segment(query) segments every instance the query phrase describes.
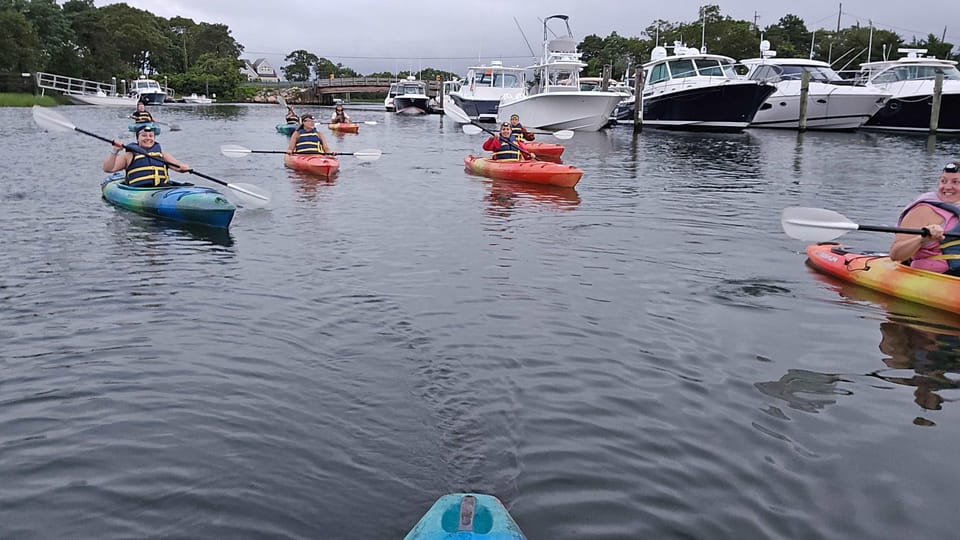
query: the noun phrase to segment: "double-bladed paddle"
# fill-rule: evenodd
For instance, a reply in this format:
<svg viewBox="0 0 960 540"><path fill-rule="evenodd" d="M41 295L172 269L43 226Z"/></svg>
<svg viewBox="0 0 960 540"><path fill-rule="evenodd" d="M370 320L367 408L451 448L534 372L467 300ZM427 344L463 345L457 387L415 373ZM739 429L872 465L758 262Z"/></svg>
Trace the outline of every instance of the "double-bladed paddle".
<svg viewBox="0 0 960 540"><path fill-rule="evenodd" d="M113 140L104 137L79 128L73 124L64 116L50 109L34 105L32 109L33 119L40 128L50 131L75 131L112 144ZM255 185L230 183L201 173L189 168L186 172L225 186L233 191L251 207L262 207L270 202L270 194ZM142 151L131 145L125 143L124 148L131 152L143 154ZM171 164L161 159L155 158L169 166Z"/></svg>
<svg viewBox="0 0 960 540"><path fill-rule="evenodd" d="M477 134L483 131L496 135L498 134L495 133L472 123L470 124L464 124L462 127L463 132L469 134ZM574 136L574 132L570 130L563 130L555 132L545 132L546 134L554 136L558 139L565 140L572 138Z"/></svg>
<svg viewBox="0 0 960 540"><path fill-rule="evenodd" d="M286 151L274 150L254 150L238 145L221 145L220 150L223 155L236 158L245 156L251 154L290 154ZM289 155L322 155L339 156L346 155L353 156L360 161L368 162L377 160L382 156L382 151L378 149L367 149L354 152L336 152L308 154L301 154L293 153Z"/></svg>
<svg viewBox="0 0 960 540"><path fill-rule="evenodd" d="M840 213L826 209L802 207L788 207L782 211L781 224L785 233L792 238L813 242L826 242L837 238L851 231L857 230L872 232L881 232L920 235L925 237L930 235L929 230L925 228L916 229L910 228L856 224ZM944 233L949 237L960 237L960 233Z"/></svg>

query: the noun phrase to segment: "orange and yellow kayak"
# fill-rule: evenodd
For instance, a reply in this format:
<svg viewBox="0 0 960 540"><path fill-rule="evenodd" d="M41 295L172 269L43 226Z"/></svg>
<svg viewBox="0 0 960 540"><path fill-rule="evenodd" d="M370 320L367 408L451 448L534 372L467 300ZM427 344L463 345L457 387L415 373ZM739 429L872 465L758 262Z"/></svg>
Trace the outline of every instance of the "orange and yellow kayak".
<svg viewBox="0 0 960 540"><path fill-rule="evenodd" d="M359 129L359 124L350 122L352 123L332 123L328 124L328 128L333 131L336 131L348 133L358 133Z"/></svg>
<svg viewBox="0 0 960 540"><path fill-rule="evenodd" d="M339 169L339 162L334 156L315 154L284 154L283 161L285 166L294 170L305 172L320 176L331 176L337 173Z"/></svg>
<svg viewBox="0 0 960 540"><path fill-rule="evenodd" d="M536 142L524 142L525 147L539 158L546 158L552 160L559 160L566 147L559 144Z"/></svg>
<svg viewBox="0 0 960 540"><path fill-rule="evenodd" d="M955 313L960 313L960 278L944 274L917 269L891 260L886 253L858 252L842 245L831 243L823 243L807 246L806 252L809 264L818 271L858 285L882 292L898 298Z"/></svg>
<svg viewBox="0 0 960 540"><path fill-rule="evenodd" d="M551 185L563 187L574 187L583 175L583 171L575 167L546 161L534 160L517 161L495 160L468 155L464 160L466 168L476 174L490 178Z"/></svg>

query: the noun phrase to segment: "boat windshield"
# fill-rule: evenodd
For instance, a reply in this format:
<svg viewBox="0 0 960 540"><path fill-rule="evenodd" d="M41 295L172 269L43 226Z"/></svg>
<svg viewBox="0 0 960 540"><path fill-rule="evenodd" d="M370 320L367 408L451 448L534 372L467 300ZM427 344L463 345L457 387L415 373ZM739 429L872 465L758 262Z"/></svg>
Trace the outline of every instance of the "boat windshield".
<svg viewBox="0 0 960 540"><path fill-rule="evenodd" d="M722 62L715 58L696 59L696 65L700 75L703 76L739 78L732 64Z"/></svg>
<svg viewBox="0 0 960 540"><path fill-rule="evenodd" d="M814 82L822 82L827 83L844 80L832 69L827 67L817 66L779 65L768 64L758 65L754 70L752 70L748 78L752 80L771 82L775 83L784 80L801 80L803 72L810 73L810 80Z"/></svg>
<svg viewBox="0 0 960 540"><path fill-rule="evenodd" d="M399 94L426 94L422 86L416 85L403 85L400 90Z"/></svg>
<svg viewBox="0 0 960 540"><path fill-rule="evenodd" d="M945 80L960 80L960 73L955 66L911 65L897 66L882 72L876 76L870 81L873 83L887 83L910 80L935 80L937 72L942 72Z"/></svg>
<svg viewBox="0 0 960 540"><path fill-rule="evenodd" d="M483 73L476 77L477 84L485 86L509 88L520 88L520 81L516 74L510 73Z"/></svg>

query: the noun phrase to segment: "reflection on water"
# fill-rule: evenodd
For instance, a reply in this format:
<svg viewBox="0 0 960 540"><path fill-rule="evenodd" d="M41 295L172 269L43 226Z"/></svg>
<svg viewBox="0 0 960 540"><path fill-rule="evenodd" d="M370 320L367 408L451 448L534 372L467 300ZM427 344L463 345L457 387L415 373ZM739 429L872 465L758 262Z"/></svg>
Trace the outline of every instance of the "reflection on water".
<svg viewBox="0 0 960 540"><path fill-rule="evenodd" d="M319 176L300 171L290 170L288 168L287 173L291 182L298 194L298 199L301 201L313 202L317 200L323 190L335 185L340 173L339 171L333 175L329 176Z"/></svg>
<svg viewBox="0 0 960 540"><path fill-rule="evenodd" d="M507 217L516 207L539 206L559 210L574 210L580 203L580 198L576 189L495 179L489 182L490 190L486 198L489 203L487 213L492 216Z"/></svg>
<svg viewBox="0 0 960 540"><path fill-rule="evenodd" d="M960 375L960 316L900 299L814 272L817 278L839 293L842 303L868 303L881 306L886 313L886 320L880 323L881 341L878 349L889 356L882 361L893 370L913 370L914 374L901 374L882 369L869 374L890 383L914 387L915 403L925 410L940 410L944 401L952 401L941 396L938 391L960 388L960 381L947 377L947 373ZM914 422L919 425L934 425L932 421L918 417Z"/></svg>
<svg viewBox="0 0 960 540"><path fill-rule="evenodd" d="M118 245L137 247L149 246L155 244L159 245L192 243L197 246L209 245L221 248L231 248L234 244L234 238L228 229L181 223L138 214L122 209L115 209L115 214L109 223L109 227L113 232ZM233 249L219 250L212 250L233 253Z"/></svg>
<svg viewBox="0 0 960 540"><path fill-rule="evenodd" d="M826 374L805 370L797 370L791 369L777 381L755 383L755 387L763 394L785 401L791 408L807 412L816 412L828 405L833 405L837 400L824 398L817 396L848 395L852 392L837 387L840 382L851 382L835 374Z"/></svg>
<svg viewBox="0 0 960 540"><path fill-rule="evenodd" d="M925 410L940 410L944 401L952 401L941 396L938 391L960 388L960 381L947 377L948 374L960 375L960 329L950 329L951 334L934 331L932 326L922 326L892 320L881 323L880 328L883 337L879 347L882 352L890 356L882 361L893 370L913 370L913 374L899 376L885 371L877 371L873 375L888 382L914 387L915 403ZM915 423L927 425L934 425L930 421L918 418Z"/></svg>

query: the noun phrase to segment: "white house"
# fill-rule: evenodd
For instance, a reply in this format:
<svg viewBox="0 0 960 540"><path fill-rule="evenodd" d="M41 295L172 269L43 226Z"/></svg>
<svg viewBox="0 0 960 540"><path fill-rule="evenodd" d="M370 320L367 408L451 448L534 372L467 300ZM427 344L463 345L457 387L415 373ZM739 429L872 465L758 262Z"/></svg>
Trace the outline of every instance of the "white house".
<svg viewBox="0 0 960 540"><path fill-rule="evenodd" d="M278 75L271 64L264 58L259 58L254 61L243 59L244 65L240 69L241 73L246 76L248 81L277 82L279 81Z"/></svg>

